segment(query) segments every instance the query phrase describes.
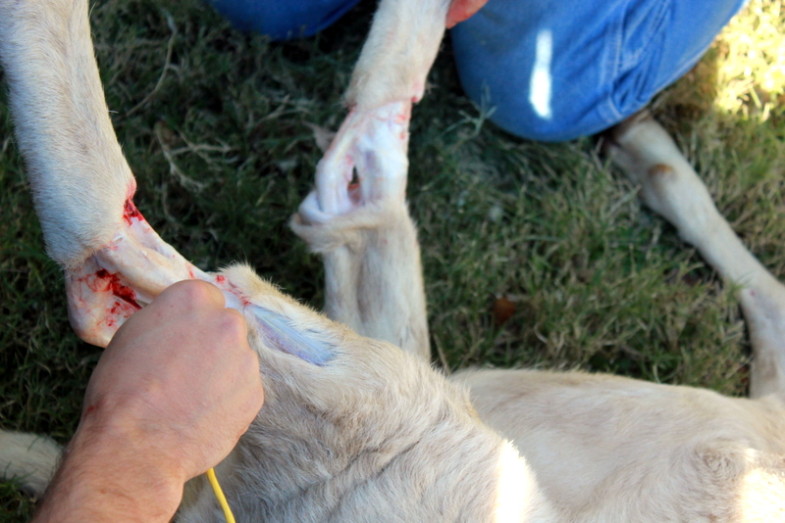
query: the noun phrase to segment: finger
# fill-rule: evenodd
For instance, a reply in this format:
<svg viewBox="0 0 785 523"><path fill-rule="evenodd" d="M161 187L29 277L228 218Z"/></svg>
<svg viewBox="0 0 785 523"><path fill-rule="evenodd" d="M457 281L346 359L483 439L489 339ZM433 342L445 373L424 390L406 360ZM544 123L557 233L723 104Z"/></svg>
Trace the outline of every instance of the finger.
<svg viewBox="0 0 785 523"><path fill-rule="evenodd" d="M446 28L452 28L457 24L466 20L472 16L486 4L488 0L453 0L448 11L446 21Z"/></svg>
<svg viewBox="0 0 785 523"><path fill-rule="evenodd" d="M214 285L208 282L199 280L184 280L175 283L163 291L157 299L153 302L152 306L165 307L172 307L179 311L186 311L190 308L205 308L224 309L226 302L223 293Z"/></svg>

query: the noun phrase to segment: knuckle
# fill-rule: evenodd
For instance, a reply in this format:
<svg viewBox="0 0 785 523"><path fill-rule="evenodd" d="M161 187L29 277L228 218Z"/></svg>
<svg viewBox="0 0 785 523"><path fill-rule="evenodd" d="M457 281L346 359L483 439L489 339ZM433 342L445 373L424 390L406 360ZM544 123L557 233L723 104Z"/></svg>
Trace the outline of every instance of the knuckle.
<svg viewBox="0 0 785 523"><path fill-rule="evenodd" d="M247 346L248 327L244 317L239 311L232 309L223 309L218 317L218 327L221 333L229 339L235 342L241 342Z"/></svg>
<svg viewBox="0 0 785 523"><path fill-rule="evenodd" d="M248 368L253 370L253 374L259 377L259 381L261 378L259 371L260 361L257 353L249 347L249 351L246 351L244 359L244 366L248 367Z"/></svg>
<svg viewBox="0 0 785 523"><path fill-rule="evenodd" d="M213 285L207 282L195 280L184 280L176 283L170 287L171 294L176 294L175 298L185 306L194 309L210 306L222 305L223 297L220 291Z"/></svg>

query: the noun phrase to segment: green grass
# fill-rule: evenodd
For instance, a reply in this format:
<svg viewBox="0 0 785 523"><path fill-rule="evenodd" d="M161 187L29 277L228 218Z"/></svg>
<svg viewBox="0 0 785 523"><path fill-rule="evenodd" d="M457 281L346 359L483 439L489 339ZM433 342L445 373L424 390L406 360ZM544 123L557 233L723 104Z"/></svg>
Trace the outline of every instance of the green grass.
<svg viewBox="0 0 785 523"><path fill-rule="evenodd" d="M518 140L492 127L460 91L447 43L431 75L428 97L415 108L411 144L410 205L420 228L435 359L452 369L474 364L606 371L663 382L707 386L729 394L745 393L749 353L744 325L732 294L670 226L639 205L634 188L598 157L591 139L556 146ZM317 38L277 45L235 31L197 1L98 2L91 12L98 56L117 133L139 181L138 206L163 237L201 267L209 269L244 259L291 294L318 307L322 299L322 267L285 225L310 187L319 153L309 124L335 129L345 114L339 101L370 21L372 6L364 5ZM785 132L781 53L749 55L754 46L737 35L752 34L768 45L785 33L781 3L757 0L694 72L655 103L656 113L674 133L735 229L775 275L785 279L785 189L782 163ZM61 272L45 255L4 101L0 100L0 313L0 427L44 433L66 442L76 425L84 387L100 351L78 341L68 327ZM0 521L24 521L33 505L6 484L0 492ZM511 319L499 327L494 320L493 303L502 295L517 305Z"/></svg>

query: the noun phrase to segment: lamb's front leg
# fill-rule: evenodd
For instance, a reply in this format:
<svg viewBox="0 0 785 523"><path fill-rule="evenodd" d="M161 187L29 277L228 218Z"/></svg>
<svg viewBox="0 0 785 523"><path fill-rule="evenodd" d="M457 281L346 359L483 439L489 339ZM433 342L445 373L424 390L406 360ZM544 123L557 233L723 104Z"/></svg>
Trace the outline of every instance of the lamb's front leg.
<svg viewBox="0 0 785 523"><path fill-rule="evenodd" d="M387 110L371 121L359 139L348 149L332 148L320 163L317 170L316 190L308 196L291 222L293 230L309 243L310 248L323 255L326 275L326 312L328 316L349 326L362 335L391 342L408 351L429 359L429 345L425 299L416 230L408 214L405 198L407 167L407 130L409 105L405 103L387 105ZM357 179L354 183L349 173L353 167L346 161L347 154L356 159ZM321 197L327 191L340 205L333 207L325 206Z"/></svg>
<svg viewBox="0 0 785 523"><path fill-rule="evenodd" d="M323 253L326 271L326 312L331 317L349 325L362 334L392 342L427 359L430 353L416 231L408 215L405 204L408 128L412 104L423 98L427 76L437 53L446 28L472 16L487 0L381 0L373 21L372 27L354 71L346 97L350 111L320 164L316 179L316 189L304 203L292 223L294 230L318 252ZM356 176L360 184L353 184Z"/></svg>
<svg viewBox="0 0 785 523"><path fill-rule="evenodd" d="M446 28L451 27L475 14L488 0L381 0L374 17L371 29L354 70L349 88L346 94L346 101L349 107L361 113L368 111L392 102L418 102L424 95L427 75L435 59Z"/></svg>
<svg viewBox="0 0 785 523"><path fill-rule="evenodd" d="M115 136L104 99L90 35L87 1L0 0L0 55L9 86L10 101L19 145L26 159L37 211L41 222L49 254L65 268L70 318L77 333L88 342L104 347L123 321L167 286L181 279L205 276L159 238L144 220L132 202L136 184Z"/></svg>
<svg viewBox="0 0 785 523"><path fill-rule="evenodd" d="M747 249L718 211L707 189L665 130L646 112L632 118L616 129L611 148L612 158L641 188L641 197L646 204L673 224L683 239L696 247L703 257L726 279L739 286L738 295L749 328L754 355L750 384L750 395L755 398L775 392L785 400L785 287L765 269Z"/></svg>
<svg viewBox="0 0 785 523"><path fill-rule="evenodd" d="M434 61L444 34L451 2L447 0L381 0L374 17L371 29L354 70L349 88L346 94L346 101L349 107L362 112L393 102L417 102L424 96L427 75Z"/></svg>
<svg viewBox="0 0 785 523"><path fill-rule="evenodd" d="M366 133L372 132L376 121L403 113L407 114L404 130L408 129L408 116L412 105L424 96L427 76L438 52L448 19L451 23L459 20L458 15L469 11L474 0L380 0L370 31L354 69L348 90L345 95L345 101L350 110L331 145L327 154L340 157L346 162L342 169L336 169L317 178L317 196L320 206L327 212L345 212L350 209L350 204L344 198L342 186L352 180L352 168L358 159L352 153L358 140L362 140Z"/></svg>

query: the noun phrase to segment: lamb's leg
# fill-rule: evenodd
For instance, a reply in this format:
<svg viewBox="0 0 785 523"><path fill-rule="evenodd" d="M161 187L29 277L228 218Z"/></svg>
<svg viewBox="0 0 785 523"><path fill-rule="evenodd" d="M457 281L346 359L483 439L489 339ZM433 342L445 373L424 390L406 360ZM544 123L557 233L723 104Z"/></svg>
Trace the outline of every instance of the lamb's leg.
<svg viewBox="0 0 785 523"><path fill-rule="evenodd" d="M437 55L446 27L450 27L470 17L485 4L488 0L381 0L374 17L371 29L354 70L345 98L348 106L357 112L363 113L393 102L418 102L424 95L427 75Z"/></svg>
<svg viewBox="0 0 785 523"><path fill-rule="evenodd" d="M317 196L320 207L325 211L342 213L351 209L351 204L343 199L342 187L352 179L352 168L358 159L350 152L366 133L373 132L376 121L399 112L410 113L411 105L421 99L425 93L426 78L441 44L449 14L451 22L462 9L468 9L473 0L456 0L451 10L450 0L381 0L373 20L371 29L355 68L344 100L350 110L328 152L331 156L340 156L347 163L340 169L335 169L317 178ZM389 110L391 106L402 107L393 112Z"/></svg>
<svg viewBox="0 0 785 523"><path fill-rule="evenodd" d="M411 105L423 97L428 72L436 56L447 24L453 24L469 16L483 4L482 0L381 0L369 34L353 73L346 100L350 110L318 169L315 191L306 200L292 223L295 231L309 242L313 249L324 254L326 272L327 314L368 336L387 340L428 359L429 348L416 235L405 208L406 146ZM359 188L352 186L356 170L360 180Z"/></svg>
<svg viewBox="0 0 785 523"><path fill-rule="evenodd" d="M450 4L450 0L381 0L375 14L370 32L354 70L346 97L347 104L360 112L379 107L392 102L416 102L423 98L427 74L434 61L444 34Z"/></svg>
<svg viewBox="0 0 785 523"><path fill-rule="evenodd" d="M170 285L182 279L198 278L214 283L223 291L228 305L245 313L254 335L316 364L330 357L320 344L311 343L308 332L294 328L289 320L297 313L294 306L282 309L254 302L248 296L248 287L257 287L246 270L234 269L218 275L204 273L188 262L153 231L132 203L135 182L114 134L105 104L90 37L87 0L31 0L24 2L0 0L0 56L9 82L11 103L19 142L25 157L49 252L65 269L71 319L77 333L86 341L104 347L124 320ZM274 294L270 286L262 286L254 295ZM403 170L405 174L405 135L404 139Z"/></svg>
<svg viewBox="0 0 785 523"><path fill-rule="evenodd" d="M718 211L705 186L664 129L647 113L641 113L618 127L610 147L613 160L641 187L641 195L644 203L671 222L685 241L695 246L707 262L717 270L723 278L739 286L738 296L749 327L754 354L751 372L750 395L755 398L775 392L785 399L785 287L770 274L747 249Z"/></svg>
<svg viewBox="0 0 785 523"><path fill-rule="evenodd" d="M359 139L348 147L339 134L337 141L345 148L333 147L319 164L317 171L316 190L308 196L291 222L293 230L309 243L311 249L323 255L326 275L326 300L325 311L329 317L348 325L360 334L394 343L407 351L429 358L429 346L425 300L416 230L408 214L405 200L409 106L406 102L385 105L375 119L362 122L366 128ZM348 155L356 160L357 182L353 184L344 171L353 169L346 159ZM340 206L328 208L320 196L328 190Z"/></svg>
<svg viewBox="0 0 785 523"><path fill-rule="evenodd" d="M0 55L9 86L10 101L19 145L27 162L29 175L49 254L65 268L70 318L77 333L88 342L104 347L123 321L167 286L181 279L198 277L211 279L184 259L150 228L132 202L136 184L115 136L104 99L90 35L87 1L0 0Z"/></svg>

